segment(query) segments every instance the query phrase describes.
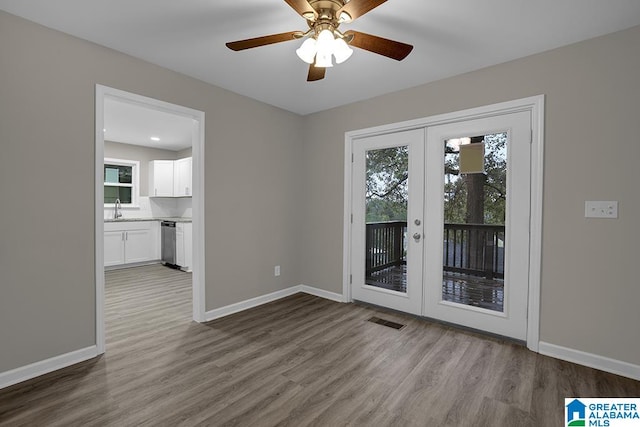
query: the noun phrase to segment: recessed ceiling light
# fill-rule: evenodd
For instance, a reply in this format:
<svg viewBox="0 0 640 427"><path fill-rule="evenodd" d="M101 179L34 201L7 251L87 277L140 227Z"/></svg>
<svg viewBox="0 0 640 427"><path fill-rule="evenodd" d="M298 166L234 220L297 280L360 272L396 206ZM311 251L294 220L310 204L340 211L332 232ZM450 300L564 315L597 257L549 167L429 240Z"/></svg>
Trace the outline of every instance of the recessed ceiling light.
<svg viewBox="0 0 640 427"><path fill-rule="evenodd" d="M103 132L106 132L106 128L103 128Z"/></svg>
<svg viewBox="0 0 640 427"><path fill-rule="evenodd" d="M158 137L151 137L150 139L153 141L160 141L160 138Z"/></svg>

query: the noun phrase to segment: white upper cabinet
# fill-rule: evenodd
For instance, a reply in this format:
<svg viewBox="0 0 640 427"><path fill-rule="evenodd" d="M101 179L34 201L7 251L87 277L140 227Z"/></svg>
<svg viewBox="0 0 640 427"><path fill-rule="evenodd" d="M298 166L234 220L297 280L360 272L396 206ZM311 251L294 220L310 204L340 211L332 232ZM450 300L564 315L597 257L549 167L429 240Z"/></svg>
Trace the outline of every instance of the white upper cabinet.
<svg viewBox="0 0 640 427"><path fill-rule="evenodd" d="M149 162L149 197L192 197L192 157L175 160L156 160Z"/></svg>
<svg viewBox="0 0 640 427"><path fill-rule="evenodd" d="M173 197L174 187L174 160L155 160L149 162L149 197Z"/></svg>
<svg viewBox="0 0 640 427"><path fill-rule="evenodd" d="M192 157L188 157L174 161L174 190L173 192L175 197L188 197L192 196Z"/></svg>

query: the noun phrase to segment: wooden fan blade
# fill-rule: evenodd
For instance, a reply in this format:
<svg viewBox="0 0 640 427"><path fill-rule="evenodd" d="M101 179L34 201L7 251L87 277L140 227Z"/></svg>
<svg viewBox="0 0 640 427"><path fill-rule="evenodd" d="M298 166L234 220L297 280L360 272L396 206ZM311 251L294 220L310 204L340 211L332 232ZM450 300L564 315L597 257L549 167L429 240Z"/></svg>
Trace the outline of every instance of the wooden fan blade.
<svg viewBox="0 0 640 427"><path fill-rule="evenodd" d="M353 39L348 43L352 46L400 61L407 57L414 47L411 45L395 41L372 35L351 30L344 33L346 37L353 36Z"/></svg>
<svg viewBox="0 0 640 427"><path fill-rule="evenodd" d="M386 2L388 0L351 0L338 11L336 15L339 17L341 12L346 12L351 18L353 20L365 14L380 5Z"/></svg>
<svg viewBox="0 0 640 427"><path fill-rule="evenodd" d="M259 37L231 42L226 43L227 47L232 50L237 51L258 47L281 42L289 41L295 39L294 35L299 35L302 33L299 31L295 31L293 32L289 32Z"/></svg>
<svg viewBox="0 0 640 427"><path fill-rule="evenodd" d="M325 76L326 68L319 67L315 67L314 64L310 64L309 69L307 80L307 81L311 82L312 81L317 81L323 79Z"/></svg>
<svg viewBox="0 0 640 427"><path fill-rule="evenodd" d="M317 17L317 13L311 6L307 0L285 0L286 3L291 7L299 14L306 19L310 20L309 18L315 19Z"/></svg>

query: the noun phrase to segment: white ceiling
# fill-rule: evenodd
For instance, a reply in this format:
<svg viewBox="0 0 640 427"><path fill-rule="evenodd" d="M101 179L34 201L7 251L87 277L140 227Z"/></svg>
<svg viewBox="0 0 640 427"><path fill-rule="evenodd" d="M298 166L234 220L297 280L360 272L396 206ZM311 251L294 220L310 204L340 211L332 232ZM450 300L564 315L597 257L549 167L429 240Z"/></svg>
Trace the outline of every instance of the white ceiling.
<svg viewBox="0 0 640 427"><path fill-rule="evenodd" d="M301 41L293 41L237 52L227 49L224 42L276 33L307 29L307 24L282 0L135 0L0 0L0 9L36 22L117 50L230 90L299 114L307 114L459 74L634 26L640 24L640 0L390 0L349 25L342 25L341 30L353 29L412 44L416 47L404 61L399 62L358 49L347 62L329 69L323 81L306 83L307 66L294 54Z"/></svg>
<svg viewBox="0 0 640 427"><path fill-rule="evenodd" d="M193 119L110 98L105 98L104 105L104 136L105 140L155 148L178 151L192 146L192 139ZM152 137L159 140L151 140Z"/></svg>

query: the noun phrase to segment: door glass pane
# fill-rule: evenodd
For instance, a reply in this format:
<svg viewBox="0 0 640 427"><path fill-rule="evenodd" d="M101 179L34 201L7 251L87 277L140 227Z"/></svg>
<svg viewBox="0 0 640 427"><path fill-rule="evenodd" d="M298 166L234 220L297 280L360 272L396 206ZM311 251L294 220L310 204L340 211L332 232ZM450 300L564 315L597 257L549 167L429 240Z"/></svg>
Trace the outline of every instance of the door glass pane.
<svg viewBox="0 0 640 427"><path fill-rule="evenodd" d="M366 225L365 284L404 293L407 289L406 267L407 253L407 218L408 196L408 171L409 150L407 146L366 151Z"/></svg>
<svg viewBox="0 0 640 427"><path fill-rule="evenodd" d="M442 300L468 305L500 312L504 312L504 276L506 187L507 167L507 133L448 139L445 143L444 168L444 223Z"/></svg>

